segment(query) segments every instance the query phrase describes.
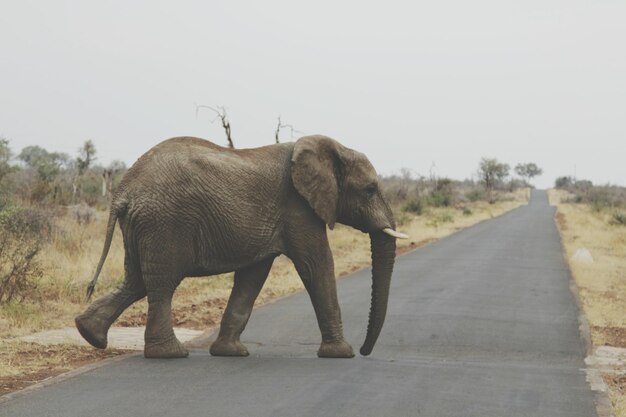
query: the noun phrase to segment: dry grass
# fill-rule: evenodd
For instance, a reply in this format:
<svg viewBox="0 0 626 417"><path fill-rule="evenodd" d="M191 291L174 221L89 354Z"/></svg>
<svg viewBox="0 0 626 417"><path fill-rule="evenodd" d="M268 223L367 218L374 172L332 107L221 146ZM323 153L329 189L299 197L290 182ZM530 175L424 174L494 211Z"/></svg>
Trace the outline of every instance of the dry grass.
<svg viewBox="0 0 626 417"><path fill-rule="evenodd" d="M593 345L606 345L626 347L626 227L610 224L610 213L595 211L587 205L571 204L559 204L560 199L566 196L564 191L550 190L551 201L558 206L557 221L572 274L578 287L585 314L590 324ZM593 263L578 262L571 259L577 250L585 247L593 257Z"/></svg>
<svg viewBox="0 0 626 417"><path fill-rule="evenodd" d="M32 302L16 303L0 306L0 338L9 338L47 329L73 326L73 317L86 308L84 293L101 253L108 213L99 212L92 223L78 224L74 215L69 211L57 220L52 240L43 250L40 257L46 275L39 284L40 299ZM20 375L28 381L40 380L51 375L55 375L76 365L116 353L112 350L100 353L90 348L65 345L58 347L41 347L15 342L4 342L0 347L0 362L3 372L0 377L8 378L15 390L21 388ZM442 208L430 209L422 216L405 218L405 224L397 229L410 235L411 239L398 241L398 253L410 250L486 219L492 218L526 203L528 199L528 190L522 190L493 205L482 202L468 203L465 209ZM232 273L205 279L185 279L177 290L173 303L173 316L175 325L194 329L204 329L218 324L232 287ZM335 269L338 277L370 265L369 236L346 226L339 225L328 233L335 260ZM269 277L257 301L257 305L303 289L302 284L291 262L282 256L276 259ZM97 288L96 297L107 293L123 279L123 248L121 233L117 230ZM147 303L143 300L128 308L115 325L130 326L145 324Z"/></svg>
<svg viewBox="0 0 626 417"><path fill-rule="evenodd" d="M590 326L592 342L594 346L606 345L626 348L626 227L611 223L611 213L607 211L598 211L587 205L562 203L570 196L567 192L560 190L550 190L550 203L557 206L557 222L561 235L566 255L575 281L578 287L583 309ZM610 393L617 417L626 417L626 379L622 377L609 377ZM584 263L571 259L577 250L585 247L593 256L593 263Z"/></svg>

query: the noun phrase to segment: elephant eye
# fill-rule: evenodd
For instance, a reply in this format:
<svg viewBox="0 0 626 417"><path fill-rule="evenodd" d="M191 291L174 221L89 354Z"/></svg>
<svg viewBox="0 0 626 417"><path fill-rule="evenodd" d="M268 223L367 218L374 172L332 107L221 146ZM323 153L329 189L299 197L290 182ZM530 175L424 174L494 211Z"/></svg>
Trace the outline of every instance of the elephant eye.
<svg viewBox="0 0 626 417"><path fill-rule="evenodd" d="M370 196L374 195L376 193L377 189L377 188L376 184L369 184L365 189L366 193Z"/></svg>

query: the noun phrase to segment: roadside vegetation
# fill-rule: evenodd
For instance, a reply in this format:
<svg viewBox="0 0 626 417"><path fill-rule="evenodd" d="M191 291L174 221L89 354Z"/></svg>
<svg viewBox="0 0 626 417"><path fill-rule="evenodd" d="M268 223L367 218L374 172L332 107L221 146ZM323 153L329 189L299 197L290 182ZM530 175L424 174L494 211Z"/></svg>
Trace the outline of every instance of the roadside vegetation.
<svg viewBox="0 0 626 417"><path fill-rule="evenodd" d="M37 147L28 147L17 156L13 156L5 139L0 144L0 395L100 358L118 355L121 351L113 349L102 351L75 345L47 346L21 342L18 337L44 330L73 326L73 317L86 308L85 291L101 253L108 215L107 210L110 194L126 171L124 164L117 162L108 166L97 165L96 147L88 140L75 157L53 153ZM483 220L497 216L527 202L528 190L523 179L509 179L506 165L506 175L501 173L491 182L417 176L405 169L399 174L379 178L386 199L393 208L399 229L409 235L411 239L398 241L398 253L403 253ZM173 303L174 326L201 330L218 325L232 286L232 273L204 279L185 279L177 290ZM338 224L329 234L338 278L371 264L368 235ZM303 289L302 284L290 261L279 256L256 303L261 304ZM123 247L121 233L117 229L96 291L95 298L110 291L123 280ZM147 303L143 300L133 305L116 321L115 326L138 326L146 324Z"/></svg>
<svg viewBox="0 0 626 417"><path fill-rule="evenodd" d="M557 223L561 234L565 252L574 279L577 285L583 309L589 324L593 347L608 346L626 348L626 188L614 186L595 186L589 181L575 181L567 176L557 179L555 189L550 191L551 204L557 206ZM610 396L617 417L626 417L626 368L615 374L606 374L604 379L610 390Z"/></svg>

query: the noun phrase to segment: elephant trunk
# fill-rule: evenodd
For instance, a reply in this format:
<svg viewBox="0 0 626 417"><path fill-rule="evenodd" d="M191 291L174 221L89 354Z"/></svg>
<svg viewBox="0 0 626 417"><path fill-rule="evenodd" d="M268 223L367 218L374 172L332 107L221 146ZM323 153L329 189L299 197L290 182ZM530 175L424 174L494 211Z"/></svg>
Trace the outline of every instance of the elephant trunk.
<svg viewBox="0 0 626 417"><path fill-rule="evenodd" d="M371 305L367 333L366 338L360 350L361 355L366 356L370 354L374 346L382 328L385 318L387 307L391 277L395 259L396 239L382 231L378 231L370 233L371 245L372 269L372 288Z"/></svg>

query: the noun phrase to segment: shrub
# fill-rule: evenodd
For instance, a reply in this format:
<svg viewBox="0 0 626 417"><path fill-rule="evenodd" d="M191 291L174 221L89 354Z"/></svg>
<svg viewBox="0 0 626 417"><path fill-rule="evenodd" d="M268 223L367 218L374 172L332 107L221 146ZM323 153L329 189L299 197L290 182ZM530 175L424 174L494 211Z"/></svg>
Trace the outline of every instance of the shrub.
<svg viewBox="0 0 626 417"><path fill-rule="evenodd" d="M437 207L447 207L453 204L455 193L455 189L453 181L447 178L441 178L435 181L435 187L430 196L430 202L432 206Z"/></svg>
<svg viewBox="0 0 626 417"><path fill-rule="evenodd" d="M479 188L475 188L471 190L467 192L466 192L465 196L469 201L474 202L485 199L485 193L483 189Z"/></svg>
<svg viewBox="0 0 626 417"><path fill-rule="evenodd" d="M440 191L435 191L431 194L430 199L431 205L435 207L446 207L450 206L450 202L451 200L450 196Z"/></svg>
<svg viewBox="0 0 626 417"><path fill-rule="evenodd" d="M42 270L36 258L46 237L50 234L51 223L49 219L37 210L12 207L0 211L0 304L10 302L14 300L21 301L35 294L37 283L42 275Z"/></svg>
<svg viewBox="0 0 626 417"><path fill-rule="evenodd" d="M402 209L403 212L407 212L412 213L417 215L421 215L423 213L424 205L421 199L417 198L413 198L406 203Z"/></svg>
<svg viewBox="0 0 626 417"><path fill-rule="evenodd" d="M568 176L561 176L563 177L558 177L555 181L555 188L560 189L565 189L569 188L573 186L574 182L573 178Z"/></svg>
<svg viewBox="0 0 626 417"><path fill-rule="evenodd" d="M506 190L510 192L514 192L518 189L520 188L529 187L534 188L534 187L524 181L517 179L511 179L508 183L506 187Z"/></svg>

